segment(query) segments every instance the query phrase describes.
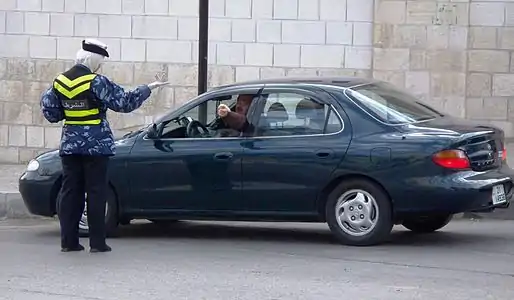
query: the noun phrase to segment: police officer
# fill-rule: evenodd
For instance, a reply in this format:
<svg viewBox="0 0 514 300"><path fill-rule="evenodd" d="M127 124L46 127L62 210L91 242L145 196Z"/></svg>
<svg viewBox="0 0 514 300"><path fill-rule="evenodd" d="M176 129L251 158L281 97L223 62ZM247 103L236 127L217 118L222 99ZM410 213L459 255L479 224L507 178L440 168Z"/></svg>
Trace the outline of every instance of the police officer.
<svg viewBox="0 0 514 300"><path fill-rule="evenodd" d="M105 207L108 188L107 170L110 156L115 154L114 138L106 117L107 110L124 113L128 113L138 109L151 94L152 90L169 83L159 81L139 86L133 90L127 91L104 76L97 73L105 58L109 56L106 45L96 40L83 40L81 49L77 53L75 65L70 69L56 77L52 85L42 96L40 104L43 115L50 123L56 123L64 120L59 151L61 157L63 174L61 189L58 196L59 206L58 214L61 228L61 252L83 251L84 247L79 242L79 222L85 206L85 193L87 193L87 207L89 230L90 252L108 252L112 249L106 244Z"/></svg>

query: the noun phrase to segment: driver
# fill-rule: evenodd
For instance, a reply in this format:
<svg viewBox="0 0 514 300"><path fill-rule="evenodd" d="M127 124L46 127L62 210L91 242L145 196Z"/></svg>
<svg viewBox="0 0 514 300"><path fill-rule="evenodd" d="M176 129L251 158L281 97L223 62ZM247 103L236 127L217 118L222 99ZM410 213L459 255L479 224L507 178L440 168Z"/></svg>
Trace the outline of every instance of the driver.
<svg viewBox="0 0 514 300"><path fill-rule="evenodd" d="M225 104L220 104L218 108L218 114L226 125L231 129L241 132L245 131L248 128L249 124L246 117L247 112L254 97L254 95L250 94L240 94L237 99L235 108L235 112L232 112L229 107Z"/></svg>

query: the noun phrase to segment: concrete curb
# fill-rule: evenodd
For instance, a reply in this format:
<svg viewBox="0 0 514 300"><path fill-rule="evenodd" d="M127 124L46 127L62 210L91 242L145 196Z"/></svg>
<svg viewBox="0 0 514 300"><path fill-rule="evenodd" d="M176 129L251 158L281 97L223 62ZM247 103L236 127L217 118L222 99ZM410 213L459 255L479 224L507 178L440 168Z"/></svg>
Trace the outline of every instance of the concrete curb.
<svg viewBox="0 0 514 300"><path fill-rule="evenodd" d="M0 220L7 219L47 219L49 218L32 215L27 209L20 194L18 192L12 191L4 192L0 191ZM461 213L454 216L455 219L485 219L508 220L514 220L514 202L508 209L499 209L491 213Z"/></svg>

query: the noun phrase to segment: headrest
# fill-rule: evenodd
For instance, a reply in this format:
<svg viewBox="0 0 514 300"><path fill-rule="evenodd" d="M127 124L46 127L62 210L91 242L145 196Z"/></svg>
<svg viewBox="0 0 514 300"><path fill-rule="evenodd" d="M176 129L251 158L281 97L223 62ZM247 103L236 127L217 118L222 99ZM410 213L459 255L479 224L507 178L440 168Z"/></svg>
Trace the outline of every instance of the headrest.
<svg viewBox="0 0 514 300"><path fill-rule="evenodd" d="M282 104L278 102L274 102L269 108L267 112L267 121L272 123L283 122L287 121L289 118L286 110L283 104Z"/></svg>

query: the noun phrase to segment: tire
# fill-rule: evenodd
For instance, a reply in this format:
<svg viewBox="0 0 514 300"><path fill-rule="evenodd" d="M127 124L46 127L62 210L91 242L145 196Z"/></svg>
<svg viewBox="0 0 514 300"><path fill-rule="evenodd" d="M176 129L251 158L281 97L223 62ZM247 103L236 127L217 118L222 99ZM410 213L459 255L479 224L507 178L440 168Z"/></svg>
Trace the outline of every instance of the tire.
<svg viewBox="0 0 514 300"><path fill-rule="evenodd" d="M431 233L436 231L444 227L449 224L453 217L451 213L450 215L442 215L422 217L404 220L402 224L403 226L413 232L418 233Z"/></svg>
<svg viewBox="0 0 514 300"><path fill-rule="evenodd" d="M384 190L379 186L371 181L360 179L343 180L329 195L327 201L325 209L326 219L330 229L340 243L351 246L370 246L383 243L389 238L393 227L392 206L390 198ZM359 224L367 220L367 228L362 228ZM346 209L342 208L341 203L347 203ZM339 216L345 217L345 220Z"/></svg>

